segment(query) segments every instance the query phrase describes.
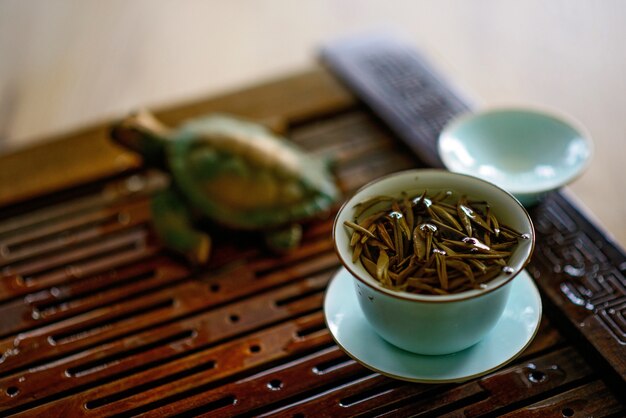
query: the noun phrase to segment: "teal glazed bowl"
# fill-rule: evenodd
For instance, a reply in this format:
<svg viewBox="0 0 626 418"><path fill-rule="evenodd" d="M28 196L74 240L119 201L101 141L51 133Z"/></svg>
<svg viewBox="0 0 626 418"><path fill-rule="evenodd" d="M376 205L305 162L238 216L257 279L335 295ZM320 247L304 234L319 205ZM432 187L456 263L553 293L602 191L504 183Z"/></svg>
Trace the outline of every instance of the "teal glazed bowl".
<svg viewBox="0 0 626 418"><path fill-rule="evenodd" d="M513 194L526 206L534 205L547 193L569 183L586 169L590 161L593 149L591 138L582 127L546 112L524 109L512 108L489 110L461 117L448 125L440 135L438 145L439 154L445 166L451 171L477 176L496 184Z"/></svg>
<svg viewBox="0 0 626 418"><path fill-rule="evenodd" d="M522 205L510 194L497 186L475 177L441 170L425 170L404 171L384 177L365 186L344 204L336 216L333 228L333 237L336 251L344 267L351 273L357 298L366 319L376 333L391 344L411 352L428 355L440 355L452 353L465 349L479 342L497 323L505 308L513 280L529 261L534 247L534 230L531 219ZM404 192L417 195L424 191L450 190L466 195L474 199L487 201L498 219L522 233L528 234L529 239L520 240L513 252L508 264L512 269L510 273L503 272L482 288L449 295L423 295L389 289L382 286L379 281L370 275L360 261L352 263L352 250L350 246L351 231L343 222L354 220L355 205L371 197L383 195L399 197ZM373 206L372 211L381 209Z"/></svg>

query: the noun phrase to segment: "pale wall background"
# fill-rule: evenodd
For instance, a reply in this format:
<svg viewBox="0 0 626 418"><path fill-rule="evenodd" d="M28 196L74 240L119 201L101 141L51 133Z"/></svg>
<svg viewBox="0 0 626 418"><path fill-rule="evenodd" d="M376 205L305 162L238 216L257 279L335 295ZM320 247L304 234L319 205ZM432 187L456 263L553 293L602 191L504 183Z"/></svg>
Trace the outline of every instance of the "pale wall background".
<svg viewBox="0 0 626 418"><path fill-rule="evenodd" d="M302 69L314 62L317 45L335 37L383 27L395 27L430 56L433 62L483 106L507 104L539 105L559 109L585 124L596 140L596 153L591 168L570 187L622 244L626 246L626 177L624 168L626 153L626 0L478 0L386 1L364 0L259 0L188 1L0 0L0 153L31 145L47 136L120 115L140 105L157 106L225 92Z"/></svg>

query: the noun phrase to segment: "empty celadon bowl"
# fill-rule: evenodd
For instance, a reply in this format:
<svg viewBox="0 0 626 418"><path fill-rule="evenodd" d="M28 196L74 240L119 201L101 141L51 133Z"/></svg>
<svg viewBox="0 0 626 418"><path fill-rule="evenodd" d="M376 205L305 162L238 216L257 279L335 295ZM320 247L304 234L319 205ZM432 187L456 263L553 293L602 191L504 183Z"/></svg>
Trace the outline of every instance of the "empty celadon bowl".
<svg viewBox="0 0 626 418"><path fill-rule="evenodd" d="M584 171L590 161L592 153L592 141L583 128L549 113L519 108L511 108L484 111L477 113L463 116L449 124L442 132L439 138L438 148L440 156L444 164L450 171L473 175L494 183L510 192L526 206L534 204L548 192L567 184Z"/></svg>

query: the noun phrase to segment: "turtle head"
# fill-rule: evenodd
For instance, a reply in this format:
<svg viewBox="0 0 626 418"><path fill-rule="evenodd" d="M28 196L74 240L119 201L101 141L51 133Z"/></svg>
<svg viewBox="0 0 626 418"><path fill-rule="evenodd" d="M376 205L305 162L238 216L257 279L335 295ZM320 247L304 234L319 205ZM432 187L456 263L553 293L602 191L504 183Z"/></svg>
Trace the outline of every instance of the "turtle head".
<svg viewBox="0 0 626 418"><path fill-rule="evenodd" d="M141 155L148 166L165 167L165 147L170 133L170 129L155 118L153 114L146 110L141 110L115 123L111 129L110 135L115 142L124 147Z"/></svg>

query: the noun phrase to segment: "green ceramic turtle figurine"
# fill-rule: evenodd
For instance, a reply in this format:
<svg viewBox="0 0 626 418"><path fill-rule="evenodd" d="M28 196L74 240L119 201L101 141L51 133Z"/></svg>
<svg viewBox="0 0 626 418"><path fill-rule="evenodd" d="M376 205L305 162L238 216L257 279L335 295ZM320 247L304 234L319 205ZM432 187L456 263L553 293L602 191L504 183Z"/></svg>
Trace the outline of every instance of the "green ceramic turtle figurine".
<svg viewBox="0 0 626 418"><path fill-rule="evenodd" d="M194 227L195 216L199 215L234 229L264 231L267 245L275 251L285 251L298 246L302 233L299 223L327 211L340 197L327 162L308 155L286 140L275 135L263 126L223 114L215 114L189 121L174 130L165 126L149 113L144 111L130 116L115 125L111 133L113 139L124 146L139 153L147 165L164 169L170 173L172 181L169 188L153 196L152 207L155 229L166 246L185 255L192 263L201 264L208 260L211 248L210 236Z"/></svg>

